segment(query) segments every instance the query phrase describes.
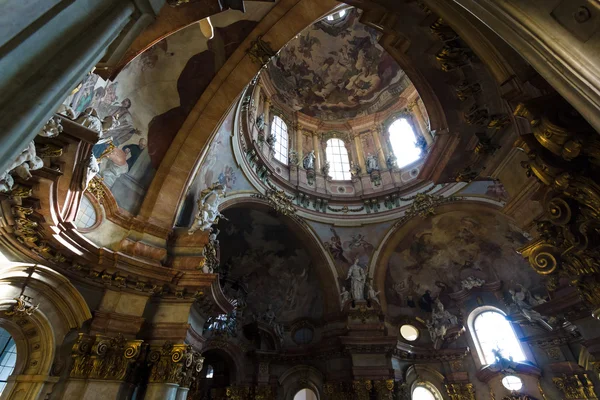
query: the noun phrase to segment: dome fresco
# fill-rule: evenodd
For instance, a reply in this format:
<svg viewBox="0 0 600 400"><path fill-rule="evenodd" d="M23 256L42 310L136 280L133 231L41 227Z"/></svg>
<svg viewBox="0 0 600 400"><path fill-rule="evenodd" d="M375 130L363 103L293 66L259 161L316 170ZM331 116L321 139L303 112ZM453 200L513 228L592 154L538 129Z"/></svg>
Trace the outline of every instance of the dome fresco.
<svg viewBox="0 0 600 400"><path fill-rule="evenodd" d="M359 22L360 14L356 9L351 9L339 20L329 21L325 18L311 26L286 45L268 65L267 70L278 92L278 99L294 110L322 120L335 120L359 117L381 111L392 105L404 89L411 83L396 62L378 43L381 33Z"/></svg>

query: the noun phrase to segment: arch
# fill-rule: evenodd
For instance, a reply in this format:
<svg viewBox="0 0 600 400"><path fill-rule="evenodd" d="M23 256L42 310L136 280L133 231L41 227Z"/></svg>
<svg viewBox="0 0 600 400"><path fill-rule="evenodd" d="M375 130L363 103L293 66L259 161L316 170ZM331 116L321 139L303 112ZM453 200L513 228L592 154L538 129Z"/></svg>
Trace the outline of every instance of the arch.
<svg viewBox="0 0 600 400"><path fill-rule="evenodd" d="M411 396L417 388L421 387L433 394L435 400L441 400L444 398L441 394L443 390L445 378L439 371L424 365L415 364L409 367L406 372L405 382L410 389ZM421 399L414 399L417 400L427 400L423 398Z"/></svg>
<svg viewBox="0 0 600 400"><path fill-rule="evenodd" d="M293 400L296 394L303 389L310 389L316 395L317 400L321 400L320 391L322 387L324 379L323 374L319 370L314 367L306 365L297 365L286 370L279 378L279 383L283 390L283 400Z"/></svg>
<svg viewBox="0 0 600 400"><path fill-rule="evenodd" d="M387 268L392 254L399 244L412 232L425 222L422 218L410 218L401 224L397 224L391 227L374 253L370 265L370 276L375 284L376 290L384 290ZM487 213L504 218L507 222L510 221L509 217L499 212L498 207L492 204L461 200L460 202L452 202L441 204L434 208L435 215L441 215L455 211L474 213L480 212ZM383 312L387 312L387 301L386 296L380 296L380 300Z"/></svg>
<svg viewBox="0 0 600 400"><path fill-rule="evenodd" d="M17 360L14 372L9 381L4 393L7 399L19 392L27 392L27 398L44 397L52 388L57 379L50 376L51 370L60 348L69 332L81 328L84 323L93 317L83 297L66 277L47 267L35 264L5 263L0 271L0 326L8 331L14 338L17 348ZM30 298L29 304L40 306L30 315L11 314L17 298L22 294ZM27 379L20 379L21 375L38 375L44 384L31 386Z"/></svg>
<svg viewBox="0 0 600 400"><path fill-rule="evenodd" d="M278 219L285 225L301 240L309 253L314 256L316 255L319 264L328 266L328 268L315 268L318 277L321 284L323 299L323 310L325 314L334 313L338 313L340 305L338 274L335 264L323 246L317 235L308 224L304 223L302 219L291 216L283 216L279 215ZM226 198L219 208L220 212L236 207L247 208L251 208L263 211L272 211L271 207L266 200L255 197L248 197L248 194L234 196ZM335 286L336 290L332 290Z"/></svg>
<svg viewBox="0 0 600 400"><path fill-rule="evenodd" d="M326 159L329 163L330 170L329 171L330 176L335 180L350 180L351 178L349 159L348 153L345 142L338 138L329 138L326 143Z"/></svg>
<svg viewBox="0 0 600 400"><path fill-rule="evenodd" d="M492 350L496 348L500 349L505 358L512 357L514 361L520 362L527 360L525 353L521 347L519 340L510 323L506 318L506 314L500 309L490 306L483 306L475 309L469 315L467 323L480 360L482 365L489 365L495 363L495 357ZM482 337L483 335L487 336L484 341Z"/></svg>
<svg viewBox="0 0 600 400"><path fill-rule="evenodd" d="M275 159L280 162L286 165L288 164L288 156L289 140L288 127L284 120L277 115L276 114L273 118L270 131L272 135L274 135L276 139L274 146L275 152Z"/></svg>

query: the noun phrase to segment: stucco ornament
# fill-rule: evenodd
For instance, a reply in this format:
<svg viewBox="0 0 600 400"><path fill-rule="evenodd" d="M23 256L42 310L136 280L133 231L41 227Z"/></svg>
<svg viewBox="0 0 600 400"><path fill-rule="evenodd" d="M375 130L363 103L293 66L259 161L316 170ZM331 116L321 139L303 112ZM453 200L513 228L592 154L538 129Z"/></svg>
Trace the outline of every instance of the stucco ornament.
<svg viewBox="0 0 600 400"><path fill-rule="evenodd" d="M342 287L342 290L340 294L341 305L342 307L343 308L346 303L351 300L351 293L345 288L347 287Z"/></svg>
<svg viewBox="0 0 600 400"><path fill-rule="evenodd" d="M459 328L460 326L457 316L454 315L445 309L438 297L434 302L434 306L432 312L431 319L427 321L427 326L432 340L436 349L440 348L442 343L446 338L449 331L453 328Z"/></svg>
<svg viewBox="0 0 600 400"><path fill-rule="evenodd" d="M225 186L217 182L210 187L204 190L200 193L200 197L197 202L198 206L198 213L196 214L194 222L192 226L188 231L190 235L199 230L204 231L210 230L212 225L218 223L219 218L224 218L222 214L217 210L222 200L225 196Z"/></svg>
<svg viewBox="0 0 600 400"><path fill-rule="evenodd" d="M316 160L315 154L313 150L311 150L303 159L303 167L308 170L309 169L314 169L315 165L315 158Z"/></svg>
<svg viewBox="0 0 600 400"><path fill-rule="evenodd" d="M118 123L116 117L112 116L106 116L103 120L100 119L96 110L88 106L75 120L75 122L91 130L98 132L103 139L106 132L117 127Z"/></svg>
<svg viewBox="0 0 600 400"><path fill-rule="evenodd" d="M367 168L367 173L370 173L374 171L379 171L380 167L376 156L370 153L367 156L366 164Z"/></svg>
<svg viewBox="0 0 600 400"><path fill-rule="evenodd" d="M465 279L461 281L461 288L466 290L470 290L476 287L480 287L484 285L485 284L485 280L472 276L470 276Z"/></svg>
<svg viewBox="0 0 600 400"><path fill-rule="evenodd" d="M353 264L350 268L347 275L347 279L350 279L351 283L351 291L352 299L356 301L364 301L364 292L366 279L366 275L365 271L358 263L358 258L356 258Z"/></svg>
<svg viewBox="0 0 600 400"><path fill-rule="evenodd" d="M56 117L57 116L52 116L48 121L42 128L38 134L38 136L44 137L51 138L55 137L62 133L63 129L60 118Z"/></svg>
<svg viewBox="0 0 600 400"><path fill-rule="evenodd" d="M378 298L380 291L375 291L375 290L370 282L368 285L368 296L369 300L371 300L375 302L379 305L380 305L380 302Z"/></svg>
<svg viewBox="0 0 600 400"><path fill-rule="evenodd" d="M548 330L552 331L553 329L547 320L537 311L532 308L547 301L539 296L535 297L531 295L530 291L520 284L520 290L509 290L513 303L512 305L513 311L518 313L524 317L529 322L538 324Z"/></svg>
<svg viewBox="0 0 600 400"><path fill-rule="evenodd" d="M81 188L85 191L88 187L89 184L93 178L97 175L100 170L99 164L95 156L91 153L88 163L85 174L83 178Z"/></svg>
<svg viewBox="0 0 600 400"><path fill-rule="evenodd" d="M17 176L24 180L28 180L32 176L30 171L39 169L43 167L43 160L39 157L37 155L34 141L31 141L27 147L20 153L6 171L0 174L0 190L5 191L11 191L14 183L13 176Z"/></svg>

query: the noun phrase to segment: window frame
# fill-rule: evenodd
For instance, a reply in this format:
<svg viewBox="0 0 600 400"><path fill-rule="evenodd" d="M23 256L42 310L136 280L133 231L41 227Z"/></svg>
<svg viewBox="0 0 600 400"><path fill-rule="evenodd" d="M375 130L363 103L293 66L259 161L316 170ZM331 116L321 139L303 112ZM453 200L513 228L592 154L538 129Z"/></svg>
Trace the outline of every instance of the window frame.
<svg viewBox="0 0 600 400"><path fill-rule="evenodd" d="M272 119L270 129L270 133L274 135L276 139L274 147L274 158L279 162L285 165L289 165L289 129L287 124L283 118L279 115L275 114ZM281 122L278 124L277 122Z"/></svg>
<svg viewBox="0 0 600 400"><path fill-rule="evenodd" d="M329 137L325 143L325 158L328 163L329 161L329 176L331 176L332 180L339 181L351 181L352 177L350 169L350 162L349 153L344 140L338 137ZM335 157L339 157L339 162L334 160ZM331 148L331 155L329 151L330 148L330 143L332 143ZM334 152L338 149L338 153ZM335 167L339 165L339 169ZM335 146L332 144L335 143Z"/></svg>
<svg viewBox="0 0 600 400"><path fill-rule="evenodd" d="M2 365L0 368L2 371L6 368L13 368L8 375L6 380L0 380L0 396L5 389L8 383L8 378L13 375L14 375L17 364L18 358L18 349L17 343L13 335L4 327L0 326L0 328L5 332L8 337L8 339L0 351L0 361L4 362L5 353L7 357L14 353L14 362L10 365ZM14 350L9 352L7 350L12 343Z"/></svg>
<svg viewBox="0 0 600 400"><path fill-rule="evenodd" d="M84 192L77 211L75 217L72 222L76 227L77 231L82 233L86 233L94 230L100 226L103 221L104 216L100 205L97 199L86 191ZM81 202L83 201L83 196L90 202L94 209L96 215L96 219L94 223L90 226L86 228L81 228L77 227L77 223L76 222L78 218L81 206Z"/></svg>
<svg viewBox="0 0 600 400"><path fill-rule="evenodd" d="M468 321L468 325L472 340L475 346L478 359L482 366L492 365L495 362L488 363L488 360L486 360L485 353L483 348L475 326L475 323L478 318L485 313L492 312L496 313L504 317L522 354L523 354L524 360L515 362L529 362L528 356L521 344L518 336L511 322L506 319L507 314L498 308L490 306L482 306L475 309L469 314Z"/></svg>

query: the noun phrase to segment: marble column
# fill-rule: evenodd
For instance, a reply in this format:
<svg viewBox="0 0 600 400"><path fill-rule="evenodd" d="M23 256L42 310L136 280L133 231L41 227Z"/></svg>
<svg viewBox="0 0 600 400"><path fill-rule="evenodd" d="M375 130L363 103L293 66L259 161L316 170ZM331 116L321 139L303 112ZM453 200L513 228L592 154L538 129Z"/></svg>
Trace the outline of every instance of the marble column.
<svg viewBox="0 0 600 400"><path fill-rule="evenodd" d="M319 172L321 171L322 164L321 145L319 138L319 136L316 132L312 134L313 143L313 147L315 154L316 159L315 162L315 170Z"/></svg>
<svg viewBox="0 0 600 400"><path fill-rule="evenodd" d="M265 98L263 113L264 113L265 129L265 139L270 133L271 124L270 119L270 113L271 101L269 98Z"/></svg>
<svg viewBox="0 0 600 400"><path fill-rule="evenodd" d="M426 123L423 115L416 100L413 105L411 110L413 114L413 125L421 132L414 132L418 134L420 133L424 138L426 142L428 147L433 143L433 137Z"/></svg>
<svg viewBox="0 0 600 400"><path fill-rule="evenodd" d="M361 139L359 133L355 133L354 136L354 141L356 152L358 165L360 166L362 174L366 172L366 170L365 157Z"/></svg>
<svg viewBox="0 0 600 400"><path fill-rule="evenodd" d="M143 341L134 339L140 330L144 320L142 316L146 307L149 297L144 295L129 293L113 290L106 290L94 315L89 329L89 333L79 337L77 344L73 348L73 358L82 357L86 351L93 348L92 344L107 338L114 338L121 334L126 341L125 346L134 349L139 349ZM85 373L80 370L73 368L68 379L65 383L62 399L82 399L86 400L110 398L117 398L119 394L131 392L132 386L124 381L125 375L124 371L121 379L117 370L113 371L115 375L98 375L94 371ZM74 350L78 347L82 350Z"/></svg>
<svg viewBox="0 0 600 400"><path fill-rule="evenodd" d="M0 122L0 171L5 169L15 156L23 150L24 144L32 140L64 99L91 70L101 61L120 59L125 50L143 28L152 22L165 1L98 0L92 2L85 0L65 1L40 1L32 8L23 2L15 2L13 6L4 9L3 21L10 21L0 41L0 94L2 92ZM117 46L108 47L114 42L118 42Z"/></svg>
<svg viewBox="0 0 600 400"><path fill-rule="evenodd" d="M169 364L167 370L182 368L172 361L174 353L185 351L189 346L184 343L189 327L188 320L194 299L163 299L150 303L145 314L149 316L148 321L149 329L145 333L150 344L150 359L155 351L158 358ZM144 399L149 400L184 400L187 395L187 390L180 391L180 388L186 387L178 377L174 382L170 373L165 373L164 369L155 369L160 363L156 363L151 366L150 376ZM163 346L168 343L171 347L165 350Z"/></svg>
<svg viewBox="0 0 600 400"><path fill-rule="evenodd" d="M303 144L304 136L302 128L301 128L297 125L296 129L295 129L294 133L296 136L296 149L295 149L297 153L298 159L300 162L299 166L302 166L303 152Z"/></svg>
<svg viewBox="0 0 600 400"><path fill-rule="evenodd" d="M381 137L381 132L382 132L380 127L371 130L371 131L377 151L380 169L388 168L387 167L386 158L384 152L384 150L382 146Z"/></svg>

